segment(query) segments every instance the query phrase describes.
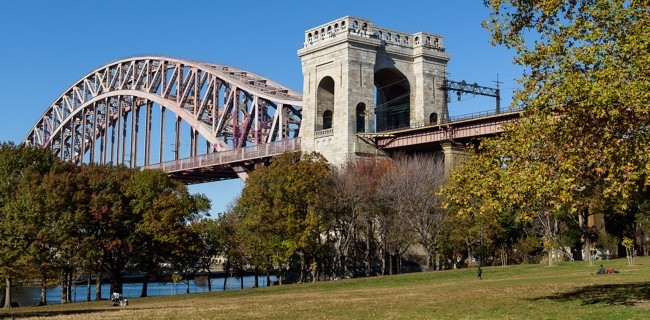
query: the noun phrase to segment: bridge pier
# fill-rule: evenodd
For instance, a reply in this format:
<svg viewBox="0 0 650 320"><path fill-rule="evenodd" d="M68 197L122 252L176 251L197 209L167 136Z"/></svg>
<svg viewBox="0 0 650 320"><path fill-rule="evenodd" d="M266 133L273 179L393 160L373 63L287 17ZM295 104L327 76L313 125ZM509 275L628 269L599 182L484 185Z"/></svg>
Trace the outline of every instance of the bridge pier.
<svg viewBox="0 0 650 320"><path fill-rule="evenodd" d="M449 177L450 173L454 168L462 163L465 159L469 157L470 152L466 146L450 141L440 143L444 154L444 173L445 177Z"/></svg>

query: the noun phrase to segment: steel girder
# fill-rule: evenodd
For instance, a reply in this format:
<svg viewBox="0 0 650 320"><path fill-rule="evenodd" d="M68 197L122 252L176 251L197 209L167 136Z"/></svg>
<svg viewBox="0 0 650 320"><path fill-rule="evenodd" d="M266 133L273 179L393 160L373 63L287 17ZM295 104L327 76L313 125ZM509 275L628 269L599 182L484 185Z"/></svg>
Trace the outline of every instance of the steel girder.
<svg viewBox="0 0 650 320"><path fill-rule="evenodd" d="M84 156L88 162L107 163L125 163L127 135L127 117L131 115L130 150L129 164L136 167L141 108L146 109L145 132L145 166L150 165L151 145L151 109L154 103L160 105L161 113L160 163L164 160L163 149L164 138L162 134L166 109L176 114L176 142L175 159L179 158L179 129L181 119L192 127L190 156L197 156L196 134L203 136L212 147L211 153L238 148L269 143L298 137L301 119L302 99L301 95L272 81L246 71L231 67L158 56L144 56L123 59L94 70L70 87L47 108L24 140L25 144L42 146L50 149L63 160L78 163L84 162ZM109 135L111 140L110 159L108 153ZM117 136L117 150L113 150Z"/></svg>

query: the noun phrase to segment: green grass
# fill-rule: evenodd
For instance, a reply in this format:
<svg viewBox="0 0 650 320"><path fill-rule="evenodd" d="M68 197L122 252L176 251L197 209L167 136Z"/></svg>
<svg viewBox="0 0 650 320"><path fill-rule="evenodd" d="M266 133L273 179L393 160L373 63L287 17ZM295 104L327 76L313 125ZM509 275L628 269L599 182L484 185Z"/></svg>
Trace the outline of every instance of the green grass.
<svg viewBox="0 0 650 320"><path fill-rule="evenodd" d="M9 311L0 310L0 318L15 319L185 319L483 319L650 319L650 258L638 258L636 266L628 267L625 259L606 261L604 266L620 270L620 274L606 275L593 275L597 268L584 262L563 262L552 267L541 265L522 265L502 267L484 267L483 280L478 280L474 269L466 269L336 281L221 292L136 299L129 299L130 306L121 308L108 306L108 302L82 303L41 307L21 307Z"/></svg>

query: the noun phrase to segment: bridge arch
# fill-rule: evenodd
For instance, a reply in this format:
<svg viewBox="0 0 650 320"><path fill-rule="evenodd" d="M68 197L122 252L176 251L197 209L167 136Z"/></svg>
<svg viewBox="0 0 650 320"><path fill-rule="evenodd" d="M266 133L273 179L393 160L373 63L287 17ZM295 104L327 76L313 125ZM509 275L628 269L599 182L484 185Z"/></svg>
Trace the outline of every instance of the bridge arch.
<svg viewBox="0 0 650 320"><path fill-rule="evenodd" d="M47 108L24 140L26 144L43 146L50 149L62 160L78 163L119 163L134 167L151 165L181 158L181 140L187 155L191 157L288 140L298 137L302 115L302 98L300 94L258 75L236 68L161 56L143 56L124 59L103 66L89 73L67 89ZM166 139L172 133L172 153L165 152ZM174 114L173 121L166 122L166 110ZM246 175L242 168L233 166L241 178ZM204 140L206 144L205 152L200 151L199 140ZM189 138L181 134L182 128L189 129ZM154 145L158 146L157 159L153 151Z"/></svg>

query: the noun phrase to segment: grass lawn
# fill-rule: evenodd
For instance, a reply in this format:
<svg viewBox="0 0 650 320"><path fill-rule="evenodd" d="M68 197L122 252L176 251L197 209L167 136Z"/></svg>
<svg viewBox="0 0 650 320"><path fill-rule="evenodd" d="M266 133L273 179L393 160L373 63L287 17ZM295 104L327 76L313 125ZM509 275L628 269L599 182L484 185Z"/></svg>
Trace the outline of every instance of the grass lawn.
<svg viewBox="0 0 650 320"><path fill-rule="evenodd" d="M650 258L637 258L635 267L628 267L625 259L605 261L605 267L618 269L621 273L608 275L594 275L598 266L590 266L585 262L563 262L552 267L544 265L524 265L483 268L483 280L478 280L474 269L429 272L318 283L280 286L232 291L147 298L129 298L129 307L108 307L108 301L39 307L20 307L10 311L0 310L0 319L160 319L382 319L650 319Z"/></svg>

